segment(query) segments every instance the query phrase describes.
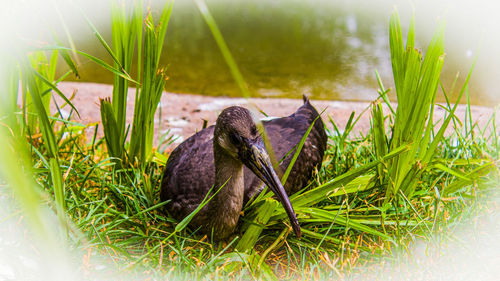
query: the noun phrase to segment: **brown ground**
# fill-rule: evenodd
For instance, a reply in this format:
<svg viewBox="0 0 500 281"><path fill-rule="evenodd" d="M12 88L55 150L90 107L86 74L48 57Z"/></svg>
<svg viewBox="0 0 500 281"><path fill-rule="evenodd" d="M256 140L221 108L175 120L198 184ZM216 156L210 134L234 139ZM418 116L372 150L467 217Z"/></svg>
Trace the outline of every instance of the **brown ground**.
<svg viewBox="0 0 500 281"><path fill-rule="evenodd" d="M202 128L203 120L207 120L209 125L214 123L218 114L223 108L233 105L241 105L249 107L250 102L254 103L257 107L270 116L285 116L293 113L303 100L288 99L252 98L251 101L241 98L211 97L187 94L164 93L161 102L162 120L159 133L164 134L167 130L180 137L177 142L181 141ZM82 123L100 122L99 99L112 96L112 86L104 84L71 82L61 82L58 87L69 97L75 92L73 102L80 114ZM326 108L325 112L322 116L328 127L332 127L327 116L331 117L340 129L344 128L352 111L356 112L356 117L369 106L370 102L357 102L313 100L312 104L320 111ZM485 127L493 112L493 108L474 106L472 110L472 119L479 124L481 128ZM353 129L354 134L361 132L366 133L370 127L370 111L367 110ZM130 125L132 121L133 109L135 95L135 89L130 89L127 107L127 120ZM435 116L435 120L442 119L445 112L443 108L437 107ZM456 114L462 121L465 114L465 106L460 105ZM389 112L386 107L384 112ZM497 128L499 123L497 119Z"/></svg>

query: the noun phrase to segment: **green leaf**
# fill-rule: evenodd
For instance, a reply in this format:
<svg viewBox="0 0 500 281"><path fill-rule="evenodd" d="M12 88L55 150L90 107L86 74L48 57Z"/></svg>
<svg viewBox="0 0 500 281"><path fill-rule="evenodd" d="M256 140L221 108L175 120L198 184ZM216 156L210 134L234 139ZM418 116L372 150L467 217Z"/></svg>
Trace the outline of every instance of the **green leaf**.
<svg viewBox="0 0 500 281"><path fill-rule="evenodd" d="M461 177L450 185L446 186L442 193L443 196L446 196L463 188L470 185L479 180L479 178L485 176L496 169L496 165L492 162L490 162L476 168L472 171L463 177Z"/></svg>
<svg viewBox="0 0 500 281"><path fill-rule="evenodd" d="M252 223L248 228L236 246L236 249L241 252L244 252L253 248L265 226L268 222L275 209L277 209L280 204L276 200L272 198L266 198L261 206L258 208L256 216Z"/></svg>
<svg viewBox="0 0 500 281"><path fill-rule="evenodd" d="M341 186L347 184L356 178L366 173L381 163L386 161L399 155L409 150L409 145L404 145L394 150L387 154L382 158L372 162L363 166L350 171L339 176L333 180L323 184L313 189L298 195L294 195L289 198L293 206L296 208L307 206L311 206L327 197L332 191ZM278 213L280 210L278 208Z"/></svg>
<svg viewBox="0 0 500 281"><path fill-rule="evenodd" d="M175 230L175 232L179 232L183 230L190 222L197 213L207 204L211 201L222 188L226 185L229 180L229 178L222 186L218 188L216 192L212 195L213 186L211 187L200 204L198 205L196 209L187 216L180 222L176 225Z"/></svg>
<svg viewBox="0 0 500 281"><path fill-rule="evenodd" d="M103 126L104 135L109 152L110 156L114 157L118 159L122 159L123 150L123 146L122 139L118 130L118 127L113 108L110 99L100 99L100 105L101 119Z"/></svg>
<svg viewBox="0 0 500 281"><path fill-rule="evenodd" d="M361 223L354 219L349 219L341 215L336 214L336 213L325 210L319 208L315 208L309 207L311 208L297 208L298 212L311 216L312 219L322 219L325 223L329 223L334 222L343 226L358 230L358 231L368 233L382 238L385 240L390 240L391 237L372 228Z"/></svg>
<svg viewBox="0 0 500 281"><path fill-rule="evenodd" d="M116 69L108 64L104 61L98 58L84 52L76 50L78 51L75 52L89 59L98 65L111 72L125 79L130 82L137 84L139 84L140 83L131 78L129 74L117 69ZM49 46L45 47L39 49L41 50L65 50L70 51L71 49L66 47L58 46Z"/></svg>
<svg viewBox="0 0 500 281"><path fill-rule="evenodd" d="M44 83L47 85L53 90L70 106L77 114L79 118L81 118L78 111L71 101L67 99L65 95L57 88L57 86L52 83L34 69L33 68L33 73Z"/></svg>

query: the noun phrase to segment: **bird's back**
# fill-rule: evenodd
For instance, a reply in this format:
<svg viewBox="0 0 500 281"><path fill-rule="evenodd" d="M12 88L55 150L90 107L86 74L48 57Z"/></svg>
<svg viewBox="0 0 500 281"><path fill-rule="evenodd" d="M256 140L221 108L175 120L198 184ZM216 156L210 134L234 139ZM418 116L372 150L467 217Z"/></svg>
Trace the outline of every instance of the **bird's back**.
<svg viewBox="0 0 500 281"><path fill-rule="evenodd" d="M313 127L307 138L301 151L290 173L287 181L284 187L288 194L291 195L306 186L315 168L321 165L327 142L327 138L322 120L316 110L310 103L308 99L304 97L304 104L294 113L287 117L278 118L262 122L265 128L272 146L277 160L280 161L285 155L289 154L280 164L281 171L277 171L278 175L282 175L286 170L292 160L296 147L313 122L315 122ZM245 167L245 203L263 188L262 183L249 169Z"/></svg>
<svg viewBox="0 0 500 281"><path fill-rule="evenodd" d="M174 217L181 219L193 211L201 202L215 181L215 173L213 149L213 138L214 126L210 126L192 136L182 143L171 153L166 166L161 184L161 201L172 200L172 202L166 205L168 210ZM284 187L288 194L293 194L305 186L315 168L320 166L326 147L327 137L324 129L324 125L315 108L305 99L304 104L293 114L287 117L278 118L263 122L277 159L279 160L290 152L280 165L282 172L286 170L295 152L295 148L314 120L316 121L304 145ZM262 183L246 166L244 171L245 183L245 189L244 204L262 189Z"/></svg>

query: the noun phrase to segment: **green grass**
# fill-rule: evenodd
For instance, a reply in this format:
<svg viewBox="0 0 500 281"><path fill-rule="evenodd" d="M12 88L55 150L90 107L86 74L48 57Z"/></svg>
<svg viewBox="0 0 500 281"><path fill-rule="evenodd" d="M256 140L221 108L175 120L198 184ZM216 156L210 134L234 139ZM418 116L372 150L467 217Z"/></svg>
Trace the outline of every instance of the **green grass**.
<svg viewBox="0 0 500 281"><path fill-rule="evenodd" d="M113 1L112 14L111 16L113 51L93 25L89 23L99 41L107 51L114 61L114 68L119 69L124 73L130 73L135 54L137 69L135 103L132 125L130 135L130 145L126 143L129 128L126 123L126 107L130 78L114 74L113 95L111 100L101 99L101 112L106 142L110 156L114 158L117 165L126 168L130 165L138 165L144 168L147 162L151 160L153 152L154 118L167 78L165 70L159 63L173 3L166 2L159 19L155 24L150 10L144 19L143 10L144 2L136 0L130 12L125 2L121 1Z"/></svg>
<svg viewBox="0 0 500 281"><path fill-rule="evenodd" d="M431 240L433 235L446 236L467 214L466 210L478 207L481 198L488 198L491 189L485 184L470 185L448 197L435 197L433 185L439 188L452 185L458 178L440 171L434 171L419 184L425 190L420 190L411 200L412 209L409 203L382 211L376 206L381 190L359 190L359 186L364 186L370 177L359 177L349 185L342 187L310 208L296 208L303 229L304 239L297 240L277 217L263 232L252 254L235 253L233 248L239 240L230 240L224 243L213 243L192 228L176 231L177 222L160 212L161 204L151 200L144 192L146 182L138 170L128 179L124 180L116 175L102 143L95 147L95 156L91 155L90 148L85 148L85 135L75 135L75 142L68 142L60 148L65 156L61 163L62 168L72 166L66 181L68 215L76 226L87 238L88 247L116 262L122 270L146 272L189 279L195 276L204 278L225 277L246 278L249 274L260 275L273 274L285 279L320 277L337 277L336 269L342 276L356 270L360 266L381 258L401 248L408 248L417 240ZM316 175L314 186L327 184L334 178L340 178L347 171L355 171L376 160L372 152L370 136L348 137L344 140L342 153L337 153L337 146L329 145L323 168ZM468 151L478 149L476 153L487 153L495 148L480 142L470 146L456 147L452 145L453 137L448 137L438 151L441 156L451 155L458 159L465 157ZM161 167L155 165L147 175L153 185L154 194L158 194L158 190ZM50 192L49 170L43 169L36 173L38 181ZM330 144L340 141L340 136L330 135ZM71 159L78 146L84 150ZM328 264L328 260L333 265L334 271Z"/></svg>
<svg viewBox="0 0 500 281"><path fill-rule="evenodd" d="M39 236L52 240L54 235L41 218L39 209L45 205L56 211L67 230L64 240L74 247L92 253L94 258L82 263L99 263L104 259L129 276L144 275L161 278L212 280L216 278L240 279L259 278L267 280L334 279L354 274L364 265L375 264L391 256L397 258L405 255L417 241L430 242L440 238L443 244L453 239L453 231L467 219L480 212L497 211L494 201L497 197L499 145L494 115L485 128L478 127L471 118L470 105L463 123L455 116L456 102L442 106L448 113L439 125L434 123L435 98L438 93L440 68L443 61L443 27L439 27L424 55L414 46L414 22L410 24L406 49L403 45L402 34L397 13L391 16L391 55L398 102L397 108L387 97L388 90L379 78L380 97L358 115L353 112L347 124L337 124L328 115L322 118L329 123L328 144L322 167L314 175L309 186L290 198L302 227L303 238L299 239L292 235L284 211L274 199L263 193L244 210L240 231L227 241L213 242L184 221L179 222L160 211L167 202L159 202L159 183L165 159L151 161L152 126L144 131L138 131L135 117L148 106L156 105L163 86L163 72L157 72L160 51L171 8L166 5L160 18L165 25L156 30L150 16L146 16L144 38L152 44L143 49L149 55L141 58L142 77L134 79L142 82L136 96L136 108L132 130L144 147L137 150L131 140L128 153L148 165L117 165L116 157L121 158L126 151L123 98L127 85L132 79L126 66L134 49L130 46L135 39L114 37L113 46L121 42L129 47L107 47L116 64L112 67L94 59L97 64L113 71L117 78L112 102L102 102L106 139L95 139L96 127L76 123L56 112L49 112L47 105L55 94L60 95L56 85L58 81L51 73L56 59L45 59L43 50L13 67L12 81L20 72L23 86L18 89L15 83L4 84L5 89L14 97L20 89L23 94L22 107L8 106L3 110L0 143L0 153L10 159L0 161L0 174L4 183L11 188L25 216ZM243 93L246 88L220 32L213 32ZM372 128L366 135L352 133L361 115L371 113ZM197 1L209 24L216 28L205 4ZM133 15L131 29L136 30L140 11ZM85 130L95 130L93 139L88 140ZM467 81L460 91L460 96L467 93ZM153 122L151 115L142 117L143 122ZM66 52L70 50L62 46L51 49ZM73 107L67 98L64 106ZM107 45L97 33L100 43ZM114 14L126 11L115 9ZM384 112L384 103L390 111ZM41 132L34 135L27 132Z"/></svg>

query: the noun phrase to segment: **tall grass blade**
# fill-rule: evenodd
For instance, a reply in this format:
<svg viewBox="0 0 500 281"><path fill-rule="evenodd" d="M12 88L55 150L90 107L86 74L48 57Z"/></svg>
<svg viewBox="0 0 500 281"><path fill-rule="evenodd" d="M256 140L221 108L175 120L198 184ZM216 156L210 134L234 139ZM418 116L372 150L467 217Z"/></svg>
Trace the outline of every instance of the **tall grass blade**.
<svg viewBox="0 0 500 281"><path fill-rule="evenodd" d="M119 160L123 159L122 150L123 145L122 138L120 138L120 133L118 130L119 127L116 120L113 107L109 99L100 99L100 105L101 119L103 126L104 136L108 150L109 154L113 157L115 157L115 162Z"/></svg>
<svg viewBox="0 0 500 281"><path fill-rule="evenodd" d="M68 67L69 67L71 72L74 73L74 74L77 79L81 78L79 73L78 68L74 61L71 57L68 50L59 50L61 56L65 62ZM63 45L61 41L60 41L55 33L53 33L53 36L57 45L61 46ZM73 53L76 55L76 49L74 46L73 42L70 37L68 37L71 44Z"/></svg>
<svg viewBox="0 0 500 281"><path fill-rule="evenodd" d="M244 234L236 246L236 249L241 252L244 252L253 248L266 224L267 224L273 213L279 206L279 203L275 199L271 198L266 198L263 203L256 212L257 213L251 225L249 225Z"/></svg>
<svg viewBox="0 0 500 281"><path fill-rule="evenodd" d="M215 197L220 190L226 185L229 180L228 178L224 184L219 187L215 193L212 192L214 186L211 187L202 201L193 212L192 212L176 225L175 230L175 232L179 232L183 230L189 223L198 212Z"/></svg>
<svg viewBox="0 0 500 281"><path fill-rule="evenodd" d="M80 118L80 115L77 109L69 99L58 89L56 85L51 82L46 78L35 70L34 69L33 74L36 76L45 84L50 87L50 90L52 90L56 93L75 111L79 118ZM49 93L49 90L46 90L44 93ZM43 92L42 95L43 96Z"/></svg>
<svg viewBox="0 0 500 281"><path fill-rule="evenodd" d="M302 137L299 143L298 144L294 154L292 157L291 161L281 179L282 185L284 186L293 167L294 167L295 163L298 158L307 139L315 123L320 117L320 115L318 115L314 121L311 124L308 129Z"/></svg>
<svg viewBox="0 0 500 281"><path fill-rule="evenodd" d="M96 57L82 51L76 50L76 53L92 61L98 65L99 66L111 72L116 75L122 77L128 81L133 83L138 84L138 82L131 78L129 74L129 73L123 71L123 70L115 68L104 61ZM60 46L46 46L38 49L36 49L41 51L46 50L62 50L71 51L72 49L66 47Z"/></svg>
<svg viewBox="0 0 500 281"><path fill-rule="evenodd" d="M390 38L391 60L398 104L395 114L391 138L386 142L384 116L379 103L373 105L372 116L372 129L375 153L378 157L385 151L390 151L404 144L409 144L409 150L388 162L378 168L379 184L387 186L386 191L385 203L395 198L401 188L406 197L410 199L420 176L429 162L434 154L434 150L431 141L435 144L439 143L443 137L439 133L431 140L434 125L433 120L433 112L439 79L444 60L444 24L439 25L427 49L425 57L415 47L415 22L412 16L406 42L406 48L403 47L403 38L398 14L396 10L391 16L389 32ZM386 92L379 80L381 94ZM446 121L440 128L444 131L447 127Z"/></svg>
<svg viewBox="0 0 500 281"><path fill-rule="evenodd" d="M32 228L40 238L44 241L50 237L50 230L43 218L42 199L40 195L42 191L38 185L34 183L31 171L31 166L29 156L27 152L26 143L19 135L10 135L0 129L0 153L2 156L2 161L0 161L0 179L11 189L24 212L22 213L27 219ZM9 128L13 131L20 131L15 125ZM2 111L2 114L10 113L7 111Z"/></svg>
<svg viewBox="0 0 500 281"><path fill-rule="evenodd" d="M251 98L250 92L246 83L228 47L223 38L222 34L210 12L204 0L194 0L200 12L211 31L216 42L229 68L231 73L237 84L244 98Z"/></svg>
<svg viewBox="0 0 500 281"><path fill-rule="evenodd" d="M134 116L130 143L129 154L131 161L137 161L142 166L151 159L154 133L154 117L159 104L167 77L164 69L160 68L159 63L165 35L169 21L173 5L169 1L164 6L158 26L155 26L151 13L148 14L145 21L145 31L142 57L141 59L143 63L142 70L142 81L140 89L136 93L136 102L134 110Z"/></svg>
<svg viewBox="0 0 500 281"><path fill-rule="evenodd" d="M380 159L385 156L388 152L388 142L387 137L385 131L384 115L382 107L380 101L376 101L372 106L372 116L371 120L372 126L371 130L373 146L377 159ZM384 169L386 169L385 163L381 163L377 168L377 177L379 180L379 184L382 185L385 180L385 173Z"/></svg>
<svg viewBox="0 0 500 281"><path fill-rule="evenodd" d="M49 120L47 110L42 99L40 86L40 82L35 79L39 77L35 73L36 71L25 63L23 67L23 78L32 99L35 108L40 121L40 127L44 141L43 143L46 149L47 155L49 159L51 175L58 213L59 218L63 221L62 218L64 217L65 207L64 184L59 164L58 151L58 147L52 126Z"/></svg>

